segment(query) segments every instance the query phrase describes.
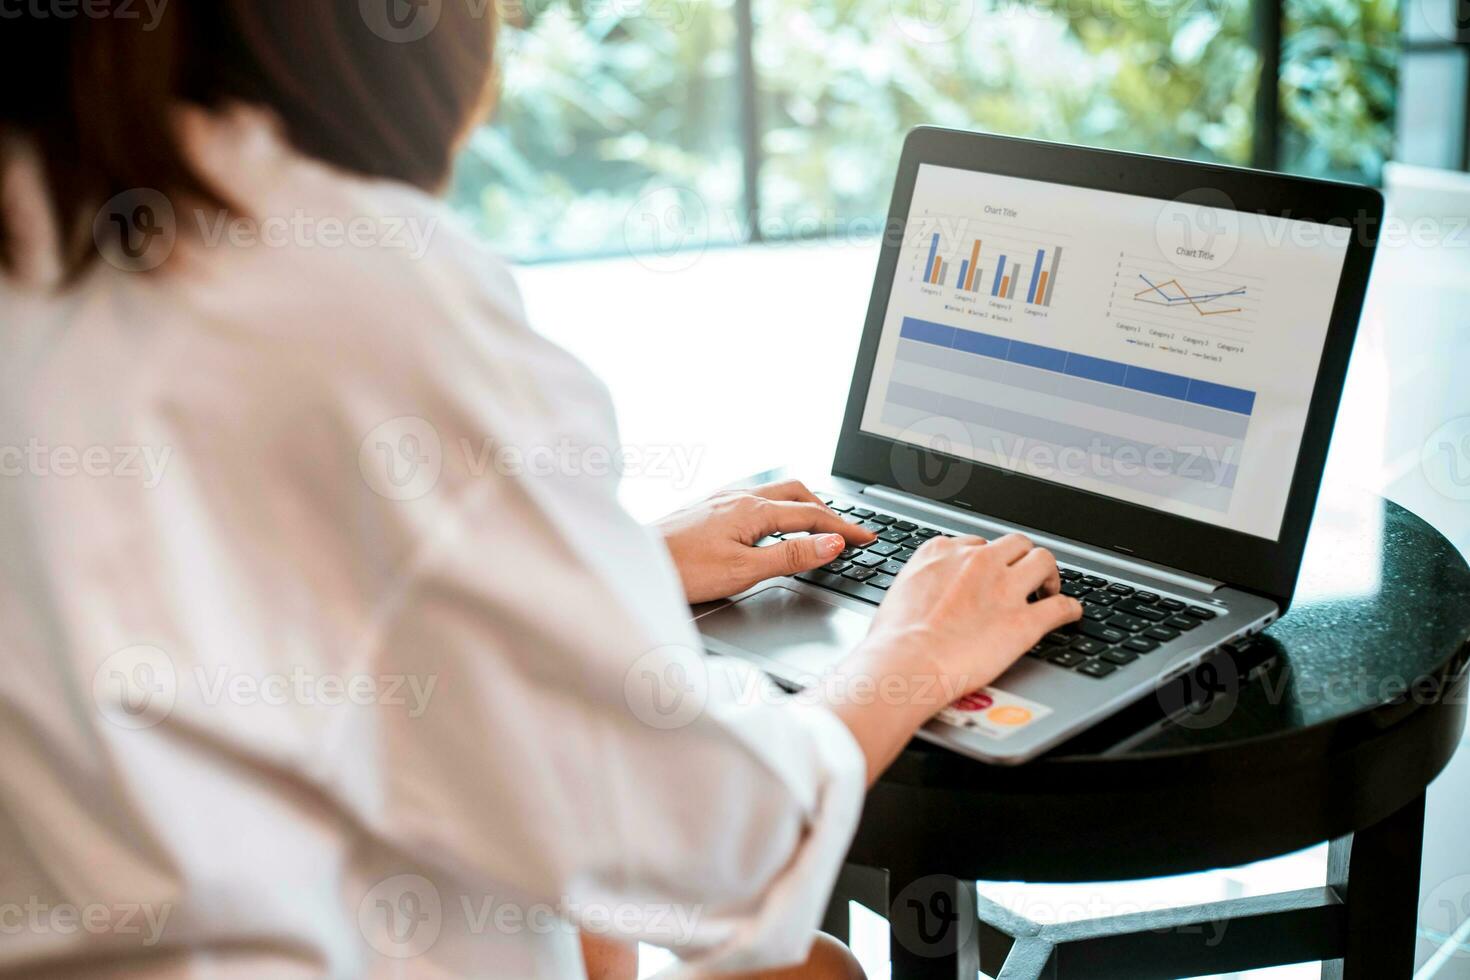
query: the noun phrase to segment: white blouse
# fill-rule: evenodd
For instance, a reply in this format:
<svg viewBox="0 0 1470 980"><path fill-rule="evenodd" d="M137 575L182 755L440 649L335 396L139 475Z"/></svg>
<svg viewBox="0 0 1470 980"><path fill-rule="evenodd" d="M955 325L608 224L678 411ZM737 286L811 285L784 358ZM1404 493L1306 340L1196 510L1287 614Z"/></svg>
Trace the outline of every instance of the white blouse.
<svg viewBox="0 0 1470 980"><path fill-rule="evenodd" d="M401 184L350 177L292 152L264 112L181 115L200 169L245 212L230 224L139 190L108 210L154 232L137 260L113 250L69 290L56 290L55 240L34 166L12 145L2 202L21 238L22 269L0 284L0 972L73 978L572 977L583 975L576 929L668 946L692 969L773 966L803 957L861 809L864 763L852 736L829 711L784 700L747 667L703 656L666 549L616 503L616 431L607 393L575 359L529 330L510 273L429 196ZM166 253L163 270L128 271Z"/></svg>

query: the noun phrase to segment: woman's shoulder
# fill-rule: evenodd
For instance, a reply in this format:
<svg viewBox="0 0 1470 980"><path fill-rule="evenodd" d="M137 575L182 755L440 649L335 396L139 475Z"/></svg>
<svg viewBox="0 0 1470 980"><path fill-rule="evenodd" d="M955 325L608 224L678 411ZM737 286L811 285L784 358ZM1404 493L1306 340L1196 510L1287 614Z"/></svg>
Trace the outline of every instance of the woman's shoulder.
<svg viewBox="0 0 1470 980"><path fill-rule="evenodd" d="M205 332L203 343L246 341L264 359L309 366L319 381L370 386L380 394L434 394L423 389L454 388L481 404L491 401L517 409L545 407L547 402L592 398L605 408L602 389L581 364L530 329L510 267L442 200L409 184L348 174L312 159L290 146L270 113L238 107L225 113L192 112L183 119L187 140L203 174L236 205L227 212L196 210L179 216L180 273L188 291L184 306L198 311L192 329Z"/></svg>
<svg viewBox="0 0 1470 980"><path fill-rule="evenodd" d="M336 329L347 316L365 330L375 327L395 332L413 324L435 323L449 325L466 313L512 332L524 327L524 312L509 267L441 199L406 183L351 174L315 160L293 147L274 116L264 110L238 106L214 114L191 108L181 113L181 128L192 157L205 179L232 205L227 210L187 205L176 216L181 273L207 287L249 292L250 305L283 306L323 315L323 328Z"/></svg>

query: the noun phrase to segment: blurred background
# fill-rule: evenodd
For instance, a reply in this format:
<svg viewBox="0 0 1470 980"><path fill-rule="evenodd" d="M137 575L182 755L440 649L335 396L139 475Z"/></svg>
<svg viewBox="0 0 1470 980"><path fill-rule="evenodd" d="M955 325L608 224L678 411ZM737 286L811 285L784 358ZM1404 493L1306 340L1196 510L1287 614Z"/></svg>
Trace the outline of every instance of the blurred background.
<svg viewBox="0 0 1470 980"><path fill-rule="evenodd" d="M611 388L625 445L655 458L670 449L685 465L625 473L624 503L645 519L716 488L782 463L813 480L826 473L848 386L900 147L909 127L936 124L1368 182L1385 188L1399 235L1381 241L1323 491L1385 494L1424 517L1470 553L1470 391L1456 365L1470 364L1470 175L1466 175L1470 3L1453 0L501 0L501 105L463 152L451 194L455 208L514 262L533 325L587 362ZM1154 881L1058 886L981 882L988 896L1043 922L1306 888L1325 879L1326 845L1244 867ZM1416 980L1470 980L1470 752L1462 750L1429 792ZM875 913L854 910L854 948L874 980L887 976L887 929ZM1250 974L1250 980L1304 980L1321 974L1315 963ZM664 953L644 948L644 975L667 963Z"/></svg>
<svg viewBox="0 0 1470 980"><path fill-rule="evenodd" d="M883 216L903 133L926 123L1376 182L1387 159L1463 170L1465 163L1466 49L1455 44L1454 0L501 0L503 96L495 121L476 135L459 169L452 199L509 256L525 262L667 247L668 228L627 226L628 208L652 188L672 186L695 194L707 213L710 244L865 233Z"/></svg>

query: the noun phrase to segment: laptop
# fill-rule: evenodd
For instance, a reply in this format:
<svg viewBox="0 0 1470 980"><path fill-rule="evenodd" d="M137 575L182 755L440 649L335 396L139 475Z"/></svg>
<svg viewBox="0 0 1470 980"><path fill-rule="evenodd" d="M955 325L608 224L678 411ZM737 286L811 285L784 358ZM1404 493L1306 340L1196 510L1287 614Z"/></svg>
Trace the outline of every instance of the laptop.
<svg viewBox="0 0 1470 980"><path fill-rule="evenodd" d="M1384 203L1372 188L1207 164L934 128L918 128L906 139L831 474L812 483L833 508L877 532L876 540L815 571L771 581L695 612L709 651L753 661L789 690L811 685L860 641L894 581L923 542L937 535L1024 533L1058 557L1064 591L1082 601L1084 618L1046 636L991 686L956 698L922 729L920 737L989 763L1024 763L1190 670L1213 653L1263 629L1289 609L1367 283Z"/></svg>

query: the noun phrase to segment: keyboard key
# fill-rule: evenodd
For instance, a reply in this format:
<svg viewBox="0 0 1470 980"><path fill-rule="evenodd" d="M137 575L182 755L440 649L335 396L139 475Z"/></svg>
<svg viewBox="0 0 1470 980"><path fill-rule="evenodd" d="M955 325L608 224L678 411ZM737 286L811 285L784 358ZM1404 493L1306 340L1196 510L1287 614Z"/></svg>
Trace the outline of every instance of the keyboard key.
<svg viewBox="0 0 1470 980"><path fill-rule="evenodd" d="M1091 661L1078 668L1077 672L1091 677L1098 678L1106 677L1117 670L1116 666L1099 660L1097 661Z"/></svg>
<svg viewBox="0 0 1470 980"><path fill-rule="evenodd" d="M1111 617L1112 611L1105 606L1089 605L1084 605L1083 616L1084 620L1096 621L1101 622Z"/></svg>
<svg viewBox="0 0 1470 980"><path fill-rule="evenodd" d="M1132 633L1137 633L1147 628L1151 624L1147 620L1124 614L1116 614L1105 621L1106 625Z"/></svg>
<svg viewBox="0 0 1470 980"><path fill-rule="evenodd" d="M1059 569L1060 578L1064 581L1071 582L1082 578L1082 573L1076 569L1066 568Z"/></svg>
<svg viewBox="0 0 1470 980"><path fill-rule="evenodd" d="M1107 591L1099 590L1095 590L1085 597L1084 601L1103 606L1111 606L1119 601L1119 597Z"/></svg>
<svg viewBox="0 0 1470 980"><path fill-rule="evenodd" d="M1167 626L1154 626L1144 632L1144 636L1165 642L1175 639L1180 635L1179 631Z"/></svg>
<svg viewBox="0 0 1470 980"><path fill-rule="evenodd" d="M1053 654L1048 658L1050 662L1059 666L1070 668L1082 663L1087 659L1082 654L1069 650L1063 650L1063 651Z"/></svg>
<svg viewBox="0 0 1470 980"><path fill-rule="evenodd" d="M906 562L913 558L916 553L916 549L905 547L894 553L893 558L900 562Z"/></svg>
<svg viewBox="0 0 1470 980"><path fill-rule="evenodd" d="M833 590L874 604L880 604L887 593L885 591L873 588L866 584L846 579L839 576L836 584L832 586Z"/></svg>
<svg viewBox="0 0 1470 980"><path fill-rule="evenodd" d="M882 556L868 553L862 553L853 559L853 564L866 569L872 569L882 565L885 559Z"/></svg>
<svg viewBox="0 0 1470 980"><path fill-rule="evenodd" d="M1108 586L1109 591L1121 597L1125 597L1131 595L1135 591L1133 587L1122 583L1114 583Z"/></svg>
<svg viewBox="0 0 1470 980"><path fill-rule="evenodd" d="M873 523L886 526L894 524L897 519L889 515L875 513L869 520Z"/></svg>
<svg viewBox="0 0 1470 980"><path fill-rule="evenodd" d="M1156 593L1140 590L1134 593L1134 598L1138 601L1144 603L1153 603L1158 601L1160 597Z"/></svg>
<svg viewBox="0 0 1470 980"><path fill-rule="evenodd" d="M1078 624L1078 630L1083 634L1102 641L1108 644L1116 644L1122 642L1129 637L1125 632L1103 624L1085 619Z"/></svg>
<svg viewBox="0 0 1470 980"><path fill-rule="evenodd" d="M1082 577L1082 582L1089 587L1095 589L1100 589L1107 586L1107 581L1099 576L1091 575Z"/></svg>
<svg viewBox="0 0 1470 980"><path fill-rule="evenodd" d="M1054 631L1049 633L1043 638L1043 642L1050 645L1066 645L1070 643L1072 639L1072 635L1058 631Z"/></svg>
<svg viewBox="0 0 1470 980"><path fill-rule="evenodd" d="M1173 612L1181 611L1185 608L1185 604L1177 600L1169 598L1162 598L1155 603L1161 608Z"/></svg>
<svg viewBox="0 0 1470 980"><path fill-rule="evenodd" d="M869 568L855 567L847 570L842 573L843 577L851 580L860 582L873 577L878 574Z"/></svg>
<svg viewBox="0 0 1470 980"><path fill-rule="evenodd" d="M883 532L888 528L884 525L872 520L863 520L859 526L875 535Z"/></svg>
<svg viewBox="0 0 1470 980"><path fill-rule="evenodd" d="M1141 603L1135 599L1120 601L1115 607L1119 612L1138 617L1154 622L1160 622L1169 617L1167 613Z"/></svg>
<svg viewBox="0 0 1470 980"><path fill-rule="evenodd" d="M1068 581L1063 584L1060 591L1064 595L1077 598L1087 594L1090 590L1087 587L1076 582Z"/></svg>
<svg viewBox="0 0 1470 980"><path fill-rule="evenodd" d="M1187 607L1186 611L1187 615L1206 621L1216 618L1216 612L1205 607L1191 605Z"/></svg>
<svg viewBox="0 0 1470 980"><path fill-rule="evenodd" d="M822 566L823 570L834 573L839 573L847 569L850 565L849 561L840 560L836 560L826 565Z"/></svg>
<svg viewBox="0 0 1470 980"><path fill-rule="evenodd" d="M1158 648L1158 641L1144 637L1134 637L1124 642L1123 646L1128 649L1136 651L1140 653L1148 653Z"/></svg>
<svg viewBox="0 0 1470 980"><path fill-rule="evenodd" d="M799 573L794 577L798 580L827 588L835 588L845 581L839 574L831 573L818 569Z"/></svg>
<svg viewBox="0 0 1470 980"><path fill-rule="evenodd" d="M1049 654L1052 648L1043 643L1038 643L1027 651L1026 655L1032 657L1043 658Z"/></svg>
<svg viewBox="0 0 1470 980"><path fill-rule="evenodd" d="M875 588L886 590L894 584L895 580L894 576L885 574L878 574L868 580L867 584Z"/></svg>
<svg viewBox="0 0 1470 980"><path fill-rule="evenodd" d="M1199 621L1186 615L1175 615L1164 621L1166 625L1181 630L1187 631L1192 629L1199 625Z"/></svg>
<svg viewBox="0 0 1470 980"><path fill-rule="evenodd" d="M902 563L895 561L890 558L877 568L880 573L895 576L901 573L904 567Z"/></svg>
<svg viewBox="0 0 1470 980"><path fill-rule="evenodd" d="M1070 648L1075 652L1089 656L1096 655L1106 649L1106 645L1095 639L1084 637L1078 637L1070 643Z"/></svg>
<svg viewBox="0 0 1470 980"><path fill-rule="evenodd" d="M1138 653L1129 650L1119 649L1112 649L1102 653L1101 660L1117 665L1125 665L1132 662L1138 658Z"/></svg>
<svg viewBox="0 0 1470 980"><path fill-rule="evenodd" d="M872 510L859 507L853 507L850 512L851 516L860 519L866 519L871 517L875 514Z"/></svg>
<svg viewBox="0 0 1470 980"><path fill-rule="evenodd" d="M912 522L904 520L896 520L893 526L896 530L910 532L914 532L918 530L918 526Z"/></svg>
<svg viewBox="0 0 1470 980"><path fill-rule="evenodd" d="M832 502L828 504L830 510L839 513L847 513L853 510L853 506L849 504L845 504L838 502Z"/></svg>
<svg viewBox="0 0 1470 980"><path fill-rule="evenodd" d="M905 532L891 529L878 534L879 539L891 543L898 543L908 541L909 535Z"/></svg>
<svg viewBox="0 0 1470 980"><path fill-rule="evenodd" d="M844 559L851 559L863 553L862 548L852 547L847 547L840 553L839 558Z"/></svg>
<svg viewBox="0 0 1470 980"><path fill-rule="evenodd" d="M921 528L914 532L915 536L926 540L934 537L939 536L940 532L931 528Z"/></svg>
<svg viewBox="0 0 1470 980"><path fill-rule="evenodd" d="M900 551L900 546L887 542L879 541L867 546L868 553L884 557L888 557L895 554Z"/></svg>

